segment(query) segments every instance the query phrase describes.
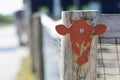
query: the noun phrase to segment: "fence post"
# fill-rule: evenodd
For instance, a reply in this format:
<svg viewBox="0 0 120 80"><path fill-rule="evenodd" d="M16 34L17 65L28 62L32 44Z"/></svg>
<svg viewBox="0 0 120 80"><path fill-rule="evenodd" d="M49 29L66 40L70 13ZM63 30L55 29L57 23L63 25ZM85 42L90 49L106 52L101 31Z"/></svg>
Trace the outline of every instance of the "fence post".
<svg viewBox="0 0 120 80"><path fill-rule="evenodd" d="M81 65L77 63L76 62L77 57L72 50L70 40L69 35L65 35L62 39L62 46L61 61L61 80L96 80L96 73L97 75L96 70L97 66L95 65L97 65L96 61L97 63L96 59L97 60L96 56L97 50L97 36L94 35L92 40L90 52L89 57L89 61L86 63ZM63 23L64 25L69 27L70 25L70 19L75 20L83 19L89 24L93 26L97 24L98 22L98 12L96 11L63 11L62 16Z"/></svg>
<svg viewBox="0 0 120 80"><path fill-rule="evenodd" d="M32 15L32 39L33 37L32 42L34 44L31 45L33 50L32 53L33 51L32 55L33 63L33 67L35 68L36 76L36 80L44 80L44 70L43 55L43 49L42 45L43 47L42 36L43 38L42 33L42 27L40 17L40 13L36 13Z"/></svg>

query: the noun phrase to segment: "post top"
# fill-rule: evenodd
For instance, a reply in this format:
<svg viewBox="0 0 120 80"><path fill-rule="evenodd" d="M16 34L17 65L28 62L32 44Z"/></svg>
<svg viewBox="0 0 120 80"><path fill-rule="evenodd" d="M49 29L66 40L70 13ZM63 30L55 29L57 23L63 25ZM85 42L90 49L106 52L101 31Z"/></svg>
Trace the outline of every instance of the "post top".
<svg viewBox="0 0 120 80"><path fill-rule="evenodd" d="M71 12L98 12L98 10L72 10L68 11L61 11L66 13Z"/></svg>

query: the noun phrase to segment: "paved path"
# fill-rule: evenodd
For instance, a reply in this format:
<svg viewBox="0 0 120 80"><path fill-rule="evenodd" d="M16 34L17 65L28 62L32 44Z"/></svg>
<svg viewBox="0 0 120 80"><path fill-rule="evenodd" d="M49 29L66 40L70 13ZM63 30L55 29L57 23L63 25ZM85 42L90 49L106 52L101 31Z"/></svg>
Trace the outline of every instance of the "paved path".
<svg viewBox="0 0 120 80"><path fill-rule="evenodd" d="M15 77L20 67L21 62L23 57L30 55L27 53L29 53L27 48L17 46L19 45L18 39L16 35L16 27L15 29L14 25L11 25L7 27L1 27L0 30L0 80L15 80Z"/></svg>

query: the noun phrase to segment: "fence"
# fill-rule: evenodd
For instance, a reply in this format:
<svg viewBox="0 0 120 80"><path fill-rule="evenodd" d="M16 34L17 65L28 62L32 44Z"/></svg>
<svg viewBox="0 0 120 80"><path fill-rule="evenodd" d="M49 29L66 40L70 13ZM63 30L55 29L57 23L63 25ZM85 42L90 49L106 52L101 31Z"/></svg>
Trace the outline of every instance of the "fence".
<svg viewBox="0 0 120 80"><path fill-rule="evenodd" d="M103 14L101 15L100 16L100 23L102 23L106 24L108 28L105 34L99 37L98 53L98 78L100 78L100 80L119 80L120 78L120 59L119 61L120 57L120 15L118 14Z"/></svg>
<svg viewBox="0 0 120 80"><path fill-rule="evenodd" d="M120 43L119 45L118 41L120 38L120 37L108 37L110 38L106 37L99 37L99 40L100 42L98 46L98 59L97 57L98 61L98 69L97 67L98 71L98 75L97 73L98 77L99 78L102 80L119 80L120 78ZM102 40L106 40L110 41L109 40L113 42L114 44L107 43L106 45L106 43L102 43Z"/></svg>
<svg viewBox="0 0 120 80"><path fill-rule="evenodd" d="M120 50L120 33L119 29L120 15L112 15L106 14L108 15L100 15L100 21L98 22L106 24L108 28L106 33L104 35L100 36L99 37L98 50L97 57L98 61L97 74L97 80L119 80L120 78L120 54L119 56ZM61 41L58 36L56 37L51 34L50 28L49 26L42 25L43 30L39 30L43 32L43 39L39 39L42 40L43 40L43 46L40 47L43 47L43 51L42 53L44 57L44 75L45 80L60 80L60 65L59 67L60 59L60 50L61 52L60 45ZM42 22L42 24L47 23L47 19L45 17L46 22ZM55 28L53 27L57 24L55 24L51 26L51 27ZM41 16L41 20L42 18L44 16ZM116 27L116 28L114 27L115 25ZM38 27L40 27L39 25ZM37 54L39 54L38 52ZM40 80L39 78L38 80ZM51 23L52 25L52 22ZM39 64L39 61L38 62Z"/></svg>

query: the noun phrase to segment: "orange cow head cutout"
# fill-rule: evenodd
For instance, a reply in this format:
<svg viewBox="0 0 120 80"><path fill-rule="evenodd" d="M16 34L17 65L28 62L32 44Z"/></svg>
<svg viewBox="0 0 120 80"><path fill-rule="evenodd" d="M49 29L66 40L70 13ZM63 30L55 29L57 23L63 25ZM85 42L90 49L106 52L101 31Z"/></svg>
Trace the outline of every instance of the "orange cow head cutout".
<svg viewBox="0 0 120 80"><path fill-rule="evenodd" d="M104 33L106 29L106 26L103 24L98 24L94 27L90 26L85 20L79 19L81 20L74 20L70 26L70 28L68 28L64 25L60 24L62 25L57 25L56 28L57 32L62 35L70 34L70 39L73 52L77 54L78 55L77 62L79 64L83 64L87 62L88 62L88 55L90 51L91 43L92 39L92 35L99 35Z"/></svg>

